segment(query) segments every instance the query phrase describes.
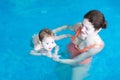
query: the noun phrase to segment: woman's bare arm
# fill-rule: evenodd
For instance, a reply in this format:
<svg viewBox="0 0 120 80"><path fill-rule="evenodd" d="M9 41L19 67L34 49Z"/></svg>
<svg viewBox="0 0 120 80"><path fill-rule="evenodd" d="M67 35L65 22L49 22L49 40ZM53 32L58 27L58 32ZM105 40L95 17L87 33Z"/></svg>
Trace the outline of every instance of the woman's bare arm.
<svg viewBox="0 0 120 80"><path fill-rule="evenodd" d="M55 36L55 40L58 40L69 37L73 37L72 36L71 34L63 34L59 36Z"/></svg>
<svg viewBox="0 0 120 80"><path fill-rule="evenodd" d="M56 33L63 30L69 29L69 26L68 25L64 25L64 26L59 27L53 30L52 29L53 33Z"/></svg>
<svg viewBox="0 0 120 80"><path fill-rule="evenodd" d="M96 48L91 49L87 52L85 52L72 59L59 59L58 63L59 62L61 63L73 65L79 63L88 58L93 56L94 55L98 53L103 49L99 47L98 49L98 47Z"/></svg>

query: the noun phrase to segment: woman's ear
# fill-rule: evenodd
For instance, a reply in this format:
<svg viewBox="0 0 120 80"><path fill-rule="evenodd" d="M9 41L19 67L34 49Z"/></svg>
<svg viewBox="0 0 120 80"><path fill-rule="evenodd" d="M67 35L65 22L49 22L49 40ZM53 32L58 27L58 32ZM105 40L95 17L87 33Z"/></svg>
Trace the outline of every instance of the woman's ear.
<svg viewBox="0 0 120 80"><path fill-rule="evenodd" d="M39 44L41 44L41 41L39 39Z"/></svg>
<svg viewBox="0 0 120 80"><path fill-rule="evenodd" d="M98 33L103 29L101 28L95 31L97 32Z"/></svg>

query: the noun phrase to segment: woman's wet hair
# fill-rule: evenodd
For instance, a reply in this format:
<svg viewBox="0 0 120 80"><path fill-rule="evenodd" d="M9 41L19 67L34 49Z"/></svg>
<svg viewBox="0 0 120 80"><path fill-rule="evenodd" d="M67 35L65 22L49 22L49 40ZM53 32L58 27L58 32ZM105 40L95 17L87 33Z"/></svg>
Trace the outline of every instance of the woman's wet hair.
<svg viewBox="0 0 120 80"><path fill-rule="evenodd" d="M107 23L104 16L100 11L96 10L92 10L90 11L84 15L84 18L89 20L94 26L95 30L97 30L101 28L105 29L107 25Z"/></svg>
<svg viewBox="0 0 120 80"><path fill-rule="evenodd" d="M42 29L39 33L39 40L42 41L44 37L54 36L54 34L50 29L46 28L44 29Z"/></svg>

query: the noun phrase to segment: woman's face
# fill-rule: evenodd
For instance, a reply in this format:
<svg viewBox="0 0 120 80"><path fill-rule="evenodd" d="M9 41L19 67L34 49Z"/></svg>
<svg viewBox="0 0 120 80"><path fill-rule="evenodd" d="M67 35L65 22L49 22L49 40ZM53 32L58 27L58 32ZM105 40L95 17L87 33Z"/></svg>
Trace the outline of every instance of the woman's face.
<svg viewBox="0 0 120 80"><path fill-rule="evenodd" d="M44 37L42 41L42 44L43 48L49 51L51 51L56 45L55 40L54 42L54 37L48 36L50 37Z"/></svg>
<svg viewBox="0 0 120 80"><path fill-rule="evenodd" d="M88 19L84 19L82 23L82 25L81 34L80 34L83 40L84 39L88 37L88 36L94 34L95 33L95 29L91 22L90 23Z"/></svg>

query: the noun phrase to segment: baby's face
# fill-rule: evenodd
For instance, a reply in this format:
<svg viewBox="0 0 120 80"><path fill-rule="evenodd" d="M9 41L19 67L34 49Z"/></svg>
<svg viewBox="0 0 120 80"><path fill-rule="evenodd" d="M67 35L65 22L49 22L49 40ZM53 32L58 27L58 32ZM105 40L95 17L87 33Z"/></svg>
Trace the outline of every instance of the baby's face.
<svg viewBox="0 0 120 80"><path fill-rule="evenodd" d="M43 48L49 51L51 51L56 45L54 37L50 37L52 36L48 37L44 37L42 43Z"/></svg>

